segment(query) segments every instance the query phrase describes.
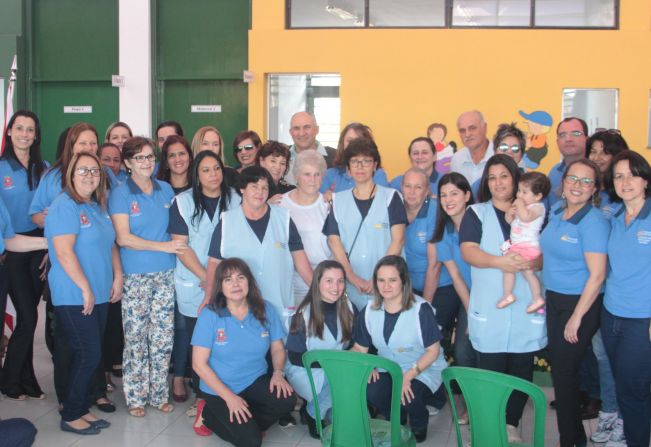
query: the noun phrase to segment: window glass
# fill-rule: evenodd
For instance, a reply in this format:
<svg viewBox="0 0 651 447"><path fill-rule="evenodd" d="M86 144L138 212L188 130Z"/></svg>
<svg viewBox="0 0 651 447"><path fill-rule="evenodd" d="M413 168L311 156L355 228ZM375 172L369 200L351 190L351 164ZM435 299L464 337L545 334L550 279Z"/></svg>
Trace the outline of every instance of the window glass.
<svg viewBox="0 0 651 447"><path fill-rule="evenodd" d="M289 145L293 144L289 131L291 117L298 111L308 111L315 115L319 129L318 140L326 146L336 147L338 140L340 128L340 102L339 91L341 79L339 74L269 74L267 78L268 82L268 90L267 131L268 139L280 141Z"/></svg>
<svg viewBox="0 0 651 447"><path fill-rule="evenodd" d="M592 134L597 128L612 129L618 129L618 89L563 89L563 119L567 117L578 117L584 119L588 125L589 133Z"/></svg>
<svg viewBox="0 0 651 447"><path fill-rule="evenodd" d="M530 0L454 0L452 19L452 26L485 27L501 26L508 27L528 27L530 24L531 5Z"/></svg>
<svg viewBox="0 0 651 447"><path fill-rule="evenodd" d="M535 7L535 25L549 27L616 27L615 12L615 0L536 0Z"/></svg>
<svg viewBox="0 0 651 447"><path fill-rule="evenodd" d="M356 27L363 27L365 22L365 0L292 0L290 3L291 7L290 26L294 28L307 27L343 28Z"/></svg>
<svg viewBox="0 0 651 447"><path fill-rule="evenodd" d="M403 0L399 1L391 0L369 0L369 26L386 27L445 27L445 0Z"/></svg>

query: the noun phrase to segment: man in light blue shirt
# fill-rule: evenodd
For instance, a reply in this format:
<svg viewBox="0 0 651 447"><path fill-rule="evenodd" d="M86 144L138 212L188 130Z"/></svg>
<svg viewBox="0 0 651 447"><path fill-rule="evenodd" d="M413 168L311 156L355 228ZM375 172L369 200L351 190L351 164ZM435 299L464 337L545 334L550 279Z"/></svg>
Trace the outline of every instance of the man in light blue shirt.
<svg viewBox="0 0 651 447"><path fill-rule="evenodd" d="M560 152L563 157L561 161L552 167L548 175L551 185L551 190L548 198L550 207L560 199L562 187L561 183L563 174L567 165L572 162L585 156L586 141L588 136L588 128L585 121L576 117L568 117L561 121L557 127L557 144Z"/></svg>

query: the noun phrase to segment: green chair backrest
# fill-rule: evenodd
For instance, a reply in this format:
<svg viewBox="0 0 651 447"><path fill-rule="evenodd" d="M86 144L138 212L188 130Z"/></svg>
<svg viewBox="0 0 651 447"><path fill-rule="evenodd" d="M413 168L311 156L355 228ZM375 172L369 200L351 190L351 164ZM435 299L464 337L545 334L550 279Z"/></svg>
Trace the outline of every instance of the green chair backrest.
<svg viewBox="0 0 651 447"><path fill-rule="evenodd" d="M402 383L402 370L397 363L379 356L349 351L327 350L314 350L303 353L302 362L307 371L312 390L318 433L322 434L321 418L318 405L317 395L312 376L311 365L315 362L319 363L326 376L331 390L332 406L332 441L331 446L341 447L345 446L356 447L373 446L372 442L367 404L367 389L368 379L373 369L378 368L384 369L391 375L392 381L391 419L391 446L399 446L401 441L400 418L400 403Z"/></svg>
<svg viewBox="0 0 651 447"><path fill-rule="evenodd" d="M500 447L509 445L506 434L506 404L513 390L517 390L527 394L534 402L534 418L533 447L544 447L546 401L544 393L537 385L522 379L509 375L475 368L457 367L449 367L443 370L442 377L451 403L457 434L457 445L461 447L462 443L455 400L450 385L450 381L456 381L462 392L468 411L472 446L485 446Z"/></svg>

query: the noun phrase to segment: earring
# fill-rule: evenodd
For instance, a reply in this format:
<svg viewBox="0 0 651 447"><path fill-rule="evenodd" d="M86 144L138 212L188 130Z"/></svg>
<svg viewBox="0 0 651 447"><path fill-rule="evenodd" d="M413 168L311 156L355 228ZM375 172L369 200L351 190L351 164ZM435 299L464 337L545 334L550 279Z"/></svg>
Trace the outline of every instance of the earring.
<svg viewBox="0 0 651 447"><path fill-rule="evenodd" d="M563 192L562 191L561 197L563 200L566 199L565 193Z"/></svg>

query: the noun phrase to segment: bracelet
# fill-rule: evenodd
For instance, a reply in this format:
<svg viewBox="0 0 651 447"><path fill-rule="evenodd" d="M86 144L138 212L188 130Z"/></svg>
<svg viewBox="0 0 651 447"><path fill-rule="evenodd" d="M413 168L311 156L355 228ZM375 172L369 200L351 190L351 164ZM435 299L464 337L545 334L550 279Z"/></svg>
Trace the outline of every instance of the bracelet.
<svg viewBox="0 0 651 447"><path fill-rule="evenodd" d="M417 361L412 364L411 370L412 369L416 371L416 375L418 375L422 373L422 371L418 365Z"/></svg>

